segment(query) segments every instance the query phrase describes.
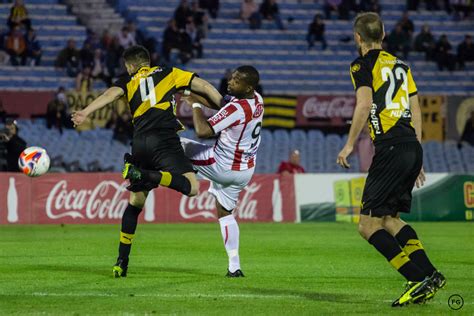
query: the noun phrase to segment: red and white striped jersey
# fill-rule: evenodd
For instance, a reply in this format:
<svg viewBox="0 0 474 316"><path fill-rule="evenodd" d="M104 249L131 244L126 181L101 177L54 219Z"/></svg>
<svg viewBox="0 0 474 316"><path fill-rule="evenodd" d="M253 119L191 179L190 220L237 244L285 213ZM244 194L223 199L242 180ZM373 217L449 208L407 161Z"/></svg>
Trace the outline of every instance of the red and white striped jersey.
<svg viewBox="0 0 474 316"><path fill-rule="evenodd" d="M208 121L216 134L220 133L218 138L214 147L214 159L221 165L227 167L232 170L246 170L255 166L256 155L261 140L260 135L264 109L263 99L256 91L253 99L241 99L233 98L213 116Z"/></svg>

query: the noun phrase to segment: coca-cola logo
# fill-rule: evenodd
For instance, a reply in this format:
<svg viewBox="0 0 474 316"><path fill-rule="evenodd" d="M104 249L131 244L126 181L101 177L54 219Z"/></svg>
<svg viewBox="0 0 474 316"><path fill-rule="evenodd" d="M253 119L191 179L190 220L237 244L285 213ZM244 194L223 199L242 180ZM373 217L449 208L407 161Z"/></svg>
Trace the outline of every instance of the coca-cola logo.
<svg viewBox="0 0 474 316"><path fill-rule="evenodd" d="M307 99L304 103L302 109L302 113L304 117L309 118L351 118L354 110L355 104L355 98L351 97L344 96L328 97L322 97L314 96Z"/></svg>
<svg viewBox="0 0 474 316"><path fill-rule="evenodd" d="M51 219L57 219L67 217L86 219L120 219L128 204L128 199L124 196L126 183L120 184L114 181L101 181L95 188L91 189L72 190L68 191L68 184L66 180L62 180L57 183L49 193L46 203L46 214Z"/></svg>
<svg viewBox="0 0 474 316"><path fill-rule="evenodd" d="M179 207L179 212L182 218L186 219L190 219L198 217L202 217L206 219L216 218L215 203L215 197L207 191L205 191L193 197L182 196ZM244 193L233 212L234 216L241 219L250 220L258 220L257 214L258 200L253 198L260 188L262 186L256 183L245 186L243 190Z"/></svg>

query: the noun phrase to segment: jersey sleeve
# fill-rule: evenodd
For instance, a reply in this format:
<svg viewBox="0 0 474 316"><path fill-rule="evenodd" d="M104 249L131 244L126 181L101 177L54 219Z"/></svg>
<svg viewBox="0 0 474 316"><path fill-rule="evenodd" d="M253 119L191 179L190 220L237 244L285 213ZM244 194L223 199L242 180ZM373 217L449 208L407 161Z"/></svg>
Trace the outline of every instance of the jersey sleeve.
<svg viewBox="0 0 474 316"><path fill-rule="evenodd" d="M355 90L357 91L359 87L366 86L372 88L372 76L371 71L366 65L366 64L359 60L355 60L351 65L350 69L350 73L353 85Z"/></svg>
<svg viewBox="0 0 474 316"><path fill-rule="evenodd" d="M225 106L218 111L215 115L208 119L208 122L216 134L229 127L239 124L243 120L245 120L245 115L243 110L240 105L234 103L230 103Z"/></svg>
<svg viewBox="0 0 474 316"><path fill-rule="evenodd" d="M413 96L417 94L417 88L411 72L411 69L409 69L407 75L408 85L408 89L409 97Z"/></svg>
<svg viewBox="0 0 474 316"><path fill-rule="evenodd" d="M121 88L124 92L126 96L127 94L127 85L129 81L129 78L126 76L122 76L116 81L112 84L112 86Z"/></svg>
<svg viewBox="0 0 474 316"><path fill-rule="evenodd" d="M195 75L195 73L190 72L186 71L173 67L172 72L176 89L186 88L190 85L192 80Z"/></svg>

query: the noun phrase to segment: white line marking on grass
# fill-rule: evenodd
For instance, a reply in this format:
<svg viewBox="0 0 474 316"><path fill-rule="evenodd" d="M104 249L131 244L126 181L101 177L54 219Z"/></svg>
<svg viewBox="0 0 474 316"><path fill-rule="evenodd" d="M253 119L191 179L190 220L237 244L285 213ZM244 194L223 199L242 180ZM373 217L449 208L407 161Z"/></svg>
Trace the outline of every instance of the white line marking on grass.
<svg viewBox="0 0 474 316"><path fill-rule="evenodd" d="M100 293L59 293L37 292L31 293L20 293L16 294L10 293L0 293L0 296L16 296L53 297L125 297L123 296L130 297L169 298L213 298L238 298L261 299L307 299L303 296L295 295L270 295L248 294L201 294L197 293L179 294L167 294L163 293L149 294L136 294L132 293L128 294Z"/></svg>
<svg viewBox="0 0 474 316"><path fill-rule="evenodd" d="M131 293L127 294L103 293L88 293L84 292L78 293L60 293L38 292L31 293L0 293L0 296L19 296L42 297L111 297L115 298L122 297L128 297L174 299L200 298L209 299L237 299L241 298L248 299L270 299L268 300L283 299L308 300L308 297L297 295L275 295L245 294L202 294L198 293L178 294L168 294L164 293L148 294L135 294ZM436 299L425 304L429 305L446 305L447 303L443 300ZM383 303L392 303L392 300L382 300ZM474 302L468 302L463 305L474 305ZM363 302L354 302L358 304Z"/></svg>

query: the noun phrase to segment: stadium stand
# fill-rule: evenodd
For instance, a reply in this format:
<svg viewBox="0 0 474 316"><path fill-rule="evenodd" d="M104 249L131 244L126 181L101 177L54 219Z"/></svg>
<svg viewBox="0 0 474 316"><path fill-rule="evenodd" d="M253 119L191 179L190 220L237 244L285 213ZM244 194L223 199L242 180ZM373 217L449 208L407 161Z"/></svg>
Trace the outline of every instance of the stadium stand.
<svg viewBox="0 0 474 316"><path fill-rule="evenodd" d="M222 0L219 17L212 22L212 30L204 41L204 58L194 60L185 66L189 69L197 72L203 77L218 85L224 69L247 63L255 65L262 73L262 84L267 94L285 94L290 95L313 94L320 91L336 94L347 94L352 88L348 73L348 65L356 56L353 41L343 42L344 37L352 37L351 22L333 19L326 21L326 37L329 45L326 51L315 49L308 51L305 38L308 26L315 14L324 12L320 3L307 3L294 0L279 1L281 14L284 19L293 18L292 22L285 23L288 28L285 32L278 30L272 21L264 21L262 30L251 30L239 18L240 0ZM474 64L470 63L466 71L456 72L439 72L434 62L425 61L422 53L411 52L409 57L420 91L426 94L435 93L444 93L464 95L474 93ZM166 23L171 18L179 1L175 0L148 1L144 0L118 0L118 10L131 19L137 21L139 26L160 40ZM431 25L433 33L437 39L442 34L447 34L452 45L456 46L462 41L466 31L474 29L474 21L455 21L443 11L429 11L421 10L411 16L415 26L415 35L419 32L423 24ZM401 17L407 1L397 0L393 1L381 0L382 16L386 25L387 33L391 31Z"/></svg>
<svg viewBox="0 0 474 316"><path fill-rule="evenodd" d="M305 38L308 25L315 14L323 12L322 6L317 3L292 0L279 1L281 14L284 19L293 18L292 23L285 22L288 29L284 31L277 30L273 22L264 21L262 30L251 30L238 18L241 0L222 0L218 18L212 21L212 30L204 41L204 58L192 60L186 67L197 72L203 77L218 85L224 69L245 63L253 63L262 73L262 82L267 94L285 94L290 95L313 94L320 91L343 95L352 89L348 74L348 65L356 56L353 41L344 42L340 40L352 36L351 26L348 22L334 19L326 21L326 36L329 46L324 52L317 49L308 51ZM57 71L52 67L56 55L65 44L68 38L74 38L79 48L86 37L86 28L78 23L78 19L68 12L66 5L60 4L54 0L31 0L26 3L44 51L42 67L0 67L0 89L55 90L59 84L69 88L74 88L74 80ZM474 63L468 63L465 71L447 72L438 71L435 63L425 61L422 53L410 52L409 61L413 67L420 91L426 94L435 93L445 93L463 95L474 94ZM149 35L160 41L167 21L171 18L179 0L117 0L117 10L127 19L134 20ZM474 20L456 21L444 11L429 11L421 10L411 16L415 26L415 34L419 32L423 24L432 25L432 31L436 38L446 33L453 47L461 42L466 32L474 29ZM382 0L380 5L388 33L400 18L405 7L405 0ZM10 4L0 4L0 15L5 22L9 12ZM96 88L104 88L103 84L97 81ZM117 21L112 8L110 14Z"/></svg>
<svg viewBox="0 0 474 316"><path fill-rule="evenodd" d="M305 38L308 25L315 14L324 12L321 5L310 1L284 0L279 1L282 16L288 29L284 31L278 30L273 22L265 21L261 30L251 30L238 17L241 0L221 0L221 8L217 19L211 21L212 29L204 41L204 58L191 60L185 67L196 72L217 86L225 69L234 67L240 64L254 64L261 72L265 94L292 95L312 94L320 92L335 94L350 94L352 90L348 72L348 66L356 55L353 41L342 41L352 36L351 23L335 19L325 20L328 49L322 52L318 47L308 52ZM55 0L31 0L26 3L43 49L42 66L30 67L0 66L0 90L21 90L54 91L59 85L74 90L74 78L67 77L65 73L54 69L54 60L69 38L75 39L79 48L86 37L86 27L79 24L78 20L64 5ZM98 129L79 133L74 130L65 129L61 135L56 129L48 130L43 119L30 120L19 120L20 134L31 145L39 145L46 148L53 159L53 165L58 171L65 170L70 171L121 170L123 154L130 148L112 139L112 130ZM325 135L320 130L279 130L273 131L263 130L261 147L257 164L257 173L275 173L280 161L285 160L291 149L300 149L302 164L308 172L341 172L334 161L347 136L332 134ZM409 59L420 91L425 94L474 95L474 63L468 63L465 71L439 72L434 62L425 61L422 53L410 52ZM115 10L121 13L124 20L133 20L148 35L160 41L167 21L172 17L179 0L117 0ZM474 172L474 147L465 144L459 149L457 142L431 142L424 143L425 169L430 172ZM456 21L444 11L429 11L421 10L410 16L415 24L415 35L425 23L430 25L435 36L446 34L454 47L461 42L466 32L474 30L474 20ZM405 8L405 0L381 0L382 14L388 32L392 29ZM0 4L0 16L5 22L9 14L10 4ZM359 156L352 155L349 162L355 167L345 172L358 172ZM182 136L195 139L192 129L182 132ZM102 82L95 82L95 88L105 88ZM286 20L291 17L292 23Z"/></svg>
<svg viewBox="0 0 474 316"><path fill-rule="evenodd" d="M34 67L17 67L2 65L0 68L0 88L4 90L56 90L58 86L62 85L68 88L74 88L74 80L66 76L65 73L56 71L53 66L56 57L58 53L65 45L67 39L72 38L78 43L82 43L86 36L86 31L85 27L78 24L76 17L68 13L66 5L59 4L56 0L34 0L26 3L32 22L33 28L37 31L38 37L43 49L42 66ZM0 16L5 26L10 10L11 4L0 4Z"/></svg>
<svg viewBox="0 0 474 316"><path fill-rule="evenodd" d="M64 129L62 134L56 129L47 129L44 119L29 120L21 119L18 123L20 130L20 136L27 141L28 146L40 146L45 148L51 156L53 171L120 171L123 165L122 157L124 153L129 151L129 147L118 141L112 139L112 130L106 129L98 129L79 132L72 130ZM296 129L291 131L281 130L272 131L262 130L262 140L258 155L256 168L257 173L275 173L281 161L286 160L291 149L298 149L301 154L301 163L307 172L321 173L330 172L359 172L359 158L357 154L350 156L349 163L353 165L351 169L342 170L335 162L335 158L345 142L347 136L342 137L336 134L325 135L317 130L305 131ZM424 152L424 165L427 172L444 172L461 173L474 171L474 147L466 143L459 149L457 143L448 141L443 143L431 141L423 144ZM187 129L179 135L191 139L198 140L193 130ZM213 144L215 140L208 140L204 143ZM0 129L4 127L0 123Z"/></svg>

